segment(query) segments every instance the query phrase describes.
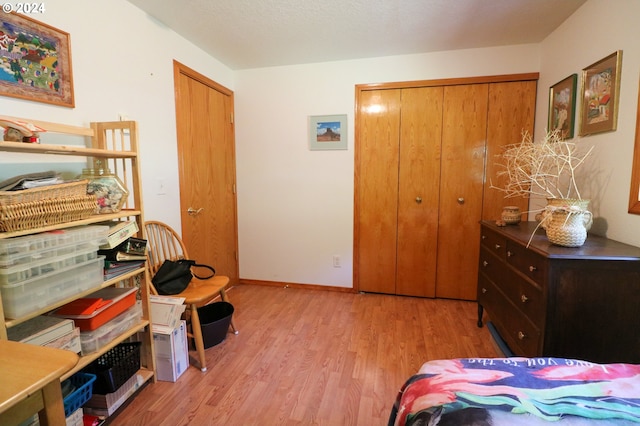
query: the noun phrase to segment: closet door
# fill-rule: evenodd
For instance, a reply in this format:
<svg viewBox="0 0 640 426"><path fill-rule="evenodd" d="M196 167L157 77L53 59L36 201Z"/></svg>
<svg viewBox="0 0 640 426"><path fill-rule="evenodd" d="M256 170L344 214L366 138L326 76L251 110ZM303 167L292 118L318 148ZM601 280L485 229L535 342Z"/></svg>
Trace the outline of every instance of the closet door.
<svg viewBox="0 0 640 426"><path fill-rule="evenodd" d="M475 243L480 237L479 220L482 214L488 93L488 84L471 84L444 87L444 94L439 223L437 250L437 269L436 298L446 298L475 300L476 292L479 245Z"/></svg>
<svg viewBox="0 0 640 426"><path fill-rule="evenodd" d="M400 111L401 89L375 90L362 92L359 101L359 148L356 155L359 171L356 177L357 194L359 206L355 223L358 249L355 254L358 274L357 279L360 291L394 294L396 277L396 252L398 209L398 174Z"/></svg>
<svg viewBox="0 0 640 426"><path fill-rule="evenodd" d="M440 176L443 87L424 87L403 89L401 97L401 111L398 202L396 294L413 296L434 297L436 284L436 262Z"/></svg>
<svg viewBox="0 0 640 426"><path fill-rule="evenodd" d="M504 145L520 143L523 130L533 134L536 99L537 81L515 81L511 82L492 83L489 87L489 108L487 122L487 159L482 220L495 220L500 218L503 206L514 205L519 207L522 212L529 211L529 199L521 197L504 198L505 193L491 188L491 184L500 187L505 178L497 176L498 171L505 170L496 166L496 156L501 153Z"/></svg>

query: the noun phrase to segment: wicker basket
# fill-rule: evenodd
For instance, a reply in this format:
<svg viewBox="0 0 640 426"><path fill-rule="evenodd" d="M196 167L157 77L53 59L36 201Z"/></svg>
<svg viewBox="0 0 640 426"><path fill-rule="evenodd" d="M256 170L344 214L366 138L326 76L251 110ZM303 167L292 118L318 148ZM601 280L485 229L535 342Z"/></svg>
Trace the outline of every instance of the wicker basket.
<svg viewBox="0 0 640 426"><path fill-rule="evenodd" d="M17 191L0 191L0 232L6 232L27 230L50 225L79 220L89 217L96 211L97 204L95 195L86 195L86 180L72 182Z"/></svg>

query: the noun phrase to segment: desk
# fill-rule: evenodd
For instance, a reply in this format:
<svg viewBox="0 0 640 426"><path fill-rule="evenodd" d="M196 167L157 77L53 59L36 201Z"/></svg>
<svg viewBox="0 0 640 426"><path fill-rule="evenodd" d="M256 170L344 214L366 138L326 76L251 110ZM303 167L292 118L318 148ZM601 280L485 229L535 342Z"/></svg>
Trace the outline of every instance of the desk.
<svg viewBox="0 0 640 426"><path fill-rule="evenodd" d="M39 414L40 424L44 426L51 426L66 425L60 381L60 377L69 371L77 364L78 356L70 351L20 343L0 339L0 425L12 425L17 424L27 419L35 413Z"/></svg>

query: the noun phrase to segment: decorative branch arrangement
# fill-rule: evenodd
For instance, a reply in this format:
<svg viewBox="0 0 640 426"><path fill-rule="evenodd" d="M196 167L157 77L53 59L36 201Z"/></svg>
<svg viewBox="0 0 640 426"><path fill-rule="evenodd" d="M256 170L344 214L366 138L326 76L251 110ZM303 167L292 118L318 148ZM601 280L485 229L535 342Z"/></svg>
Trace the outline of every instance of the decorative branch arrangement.
<svg viewBox="0 0 640 426"><path fill-rule="evenodd" d="M491 187L506 193L505 198L521 196L528 197L533 195L548 198L571 198L582 199L575 180L575 171L593 151L593 145L584 155L579 155L576 144L562 139L560 131L556 130L547 133L541 142L534 143L531 136L528 132L524 132L520 143L505 146L503 152L500 156L504 162L497 165L505 169L498 171L497 175L506 177L504 187L495 186L491 182Z"/></svg>

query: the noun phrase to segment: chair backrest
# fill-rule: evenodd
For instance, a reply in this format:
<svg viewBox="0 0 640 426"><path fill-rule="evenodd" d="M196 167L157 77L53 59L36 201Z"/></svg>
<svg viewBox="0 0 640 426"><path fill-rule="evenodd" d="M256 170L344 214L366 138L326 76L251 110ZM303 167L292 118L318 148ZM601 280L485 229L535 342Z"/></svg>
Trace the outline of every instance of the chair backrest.
<svg viewBox="0 0 640 426"><path fill-rule="evenodd" d="M177 232L167 224L157 221L146 221L144 224L145 232L147 240L148 266L151 275L153 277L165 260L176 260L182 258L188 259L188 254L185 246Z"/></svg>

